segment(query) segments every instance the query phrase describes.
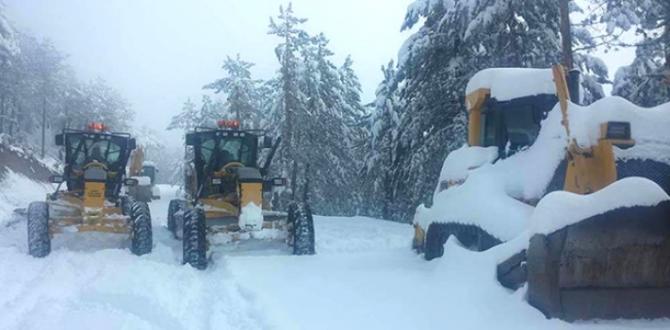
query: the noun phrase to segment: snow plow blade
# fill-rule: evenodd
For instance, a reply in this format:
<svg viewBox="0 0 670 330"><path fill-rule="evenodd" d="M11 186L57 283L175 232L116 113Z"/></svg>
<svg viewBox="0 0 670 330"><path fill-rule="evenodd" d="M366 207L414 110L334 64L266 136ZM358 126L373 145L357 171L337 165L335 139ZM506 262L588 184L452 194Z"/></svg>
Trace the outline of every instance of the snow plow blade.
<svg viewBox="0 0 670 330"><path fill-rule="evenodd" d="M655 206L639 206L618 208L583 220L548 235L536 234L531 237L527 253L527 260L528 302L549 317L561 318L568 321L588 319L655 318L670 317L670 201L666 200Z"/></svg>

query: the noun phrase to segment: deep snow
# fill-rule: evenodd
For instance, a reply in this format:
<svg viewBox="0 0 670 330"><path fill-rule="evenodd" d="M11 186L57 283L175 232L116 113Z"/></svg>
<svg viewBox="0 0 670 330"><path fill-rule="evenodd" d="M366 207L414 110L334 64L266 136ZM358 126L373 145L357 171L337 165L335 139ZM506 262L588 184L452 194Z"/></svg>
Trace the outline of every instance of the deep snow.
<svg viewBox="0 0 670 330"><path fill-rule="evenodd" d="M5 213L0 215L0 259L0 329L121 329L452 329L591 329L670 328L670 320L601 322L570 324L557 320L546 320L542 314L525 303L521 291L514 293L503 288L495 281L495 263L508 246L504 244L483 253L470 252L449 240L443 258L427 262L409 249L413 229L407 225L366 218L316 217L317 256L292 256L281 243L249 242L213 248L212 263L208 270L200 271L181 265L181 243L172 239L165 228L166 208L176 189L162 185L162 199L151 203L154 226L154 252L142 257L135 257L124 247L129 243L120 236L77 234L56 237L52 254L43 259L34 259L26 254L26 227L22 218ZM15 196L13 200L26 204L35 196ZM17 221L5 221L11 216Z"/></svg>

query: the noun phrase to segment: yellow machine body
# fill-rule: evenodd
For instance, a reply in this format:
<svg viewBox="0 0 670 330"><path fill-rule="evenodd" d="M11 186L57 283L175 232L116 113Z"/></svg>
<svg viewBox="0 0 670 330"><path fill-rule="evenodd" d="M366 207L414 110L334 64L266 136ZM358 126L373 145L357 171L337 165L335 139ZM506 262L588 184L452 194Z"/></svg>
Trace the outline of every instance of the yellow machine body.
<svg viewBox="0 0 670 330"><path fill-rule="evenodd" d="M104 207L105 195L105 182L85 182L84 187L84 195L83 204L85 208L90 209L101 209Z"/></svg>
<svg viewBox="0 0 670 330"><path fill-rule="evenodd" d="M96 197L93 199L87 197L87 190L83 198L74 193L68 192L60 192L58 198L53 201L50 196L46 199L49 206L49 218L51 234L63 232L65 228L74 228L80 232L129 233L128 217L123 215L121 209L113 204L103 200L100 205L100 199ZM97 202L95 204L91 204L92 199ZM104 196L104 184L102 184L103 194Z"/></svg>
<svg viewBox="0 0 670 330"><path fill-rule="evenodd" d="M561 123L564 127L568 136L566 157L568 162L563 190L580 194L588 194L599 190L616 181L617 177L616 161L613 146L627 148L634 145L635 141L629 138L614 139L607 136L608 129L611 123L602 123L600 127L600 137L596 145L583 147L579 146L575 140L570 137L568 114L568 108L570 97L564 70L561 65L556 65L552 69L558 100L563 117ZM486 88L480 88L467 95L465 100L468 110L468 146L483 146L482 135L483 124L482 115L483 108L490 97L491 91ZM415 224L415 232L413 244L416 249L420 250L425 240L426 229ZM443 190L453 185L461 184L463 182L445 182Z"/></svg>

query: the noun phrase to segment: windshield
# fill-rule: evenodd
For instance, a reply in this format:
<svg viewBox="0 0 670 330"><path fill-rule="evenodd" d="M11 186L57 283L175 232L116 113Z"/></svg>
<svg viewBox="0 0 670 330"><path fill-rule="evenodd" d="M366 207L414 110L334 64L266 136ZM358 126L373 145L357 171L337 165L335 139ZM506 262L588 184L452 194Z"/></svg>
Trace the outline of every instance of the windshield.
<svg viewBox="0 0 670 330"><path fill-rule="evenodd" d="M68 147L69 160L72 165L82 166L95 160L107 164L110 166L114 167L120 159L122 147L116 142L109 139L102 140L97 138L87 137L80 135L68 135L69 142Z"/></svg>
<svg viewBox="0 0 670 330"><path fill-rule="evenodd" d="M205 166L209 166L213 170L218 170L225 165L232 162L239 162L246 166L252 167L256 167L256 141L252 136L240 137L228 137L210 136L204 138L200 147L200 156Z"/></svg>

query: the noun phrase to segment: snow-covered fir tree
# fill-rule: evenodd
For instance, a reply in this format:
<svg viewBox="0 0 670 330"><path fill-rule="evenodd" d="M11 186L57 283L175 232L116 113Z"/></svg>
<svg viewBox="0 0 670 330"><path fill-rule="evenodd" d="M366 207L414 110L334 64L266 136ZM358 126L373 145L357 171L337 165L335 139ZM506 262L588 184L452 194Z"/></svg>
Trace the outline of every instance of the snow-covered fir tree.
<svg viewBox="0 0 670 330"><path fill-rule="evenodd" d="M260 81L252 79L250 69L255 64L241 60L239 53L235 58L227 57L223 64L223 68L226 72L226 76L214 82L204 86L205 89L211 89L218 93L224 94L226 98L225 109L227 113L234 115L236 119L240 120L242 128L259 128L261 115L259 110L257 86Z"/></svg>
<svg viewBox="0 0 670 330"><path fill-rule="evenodd" d="M390 61L387 66L382 66L381 70L384 78L376 90L376 98L370 106L373 110L369 120L370 130L370 137L366 142L364 149L367 157L361 174L362 178L362 194L367 197L364 213L387 219L391 218L391 203L394 191L391 187L392 179L392 169L394 158L394 144L399 124L401 107L398 100L398 92L394 62Z"/></svg>
<svg viewBox="0 0 670 330"><path fill-rule="evenodd" d="M172 117L167 129L170 130L179 129L186 133L193 130L197 127L215 127L217 121L230 115L226 110L225 105L221 102L215 101L210 97L206 95L203 95L199 106L192 102L190 98L184 103L180 112L176 115Z"/></svg>
<svg viewBox="0 0 670 330"><path fill-rule="evenodd" d="M557 62L560 53L558 8L556 2L551 0L531 1L512 0L508 1L481 0L477 1L454 1L420 0L409 6L403 29L411 28L424 17L423 26L406 41L399 54L398 80L399 88L399 102L403 104L403 114L400 118L393 147L392 176L389 195L393 199L384 203L391 206L389 213L394 220L409 221L417 205L430 202L430 197L442 163L448 152L461 146L465 141L467 120L465 112L464 96L466 81L479 70L490 67L548 67Z"/></svg>
<svg viewBox="0 0 670 330"><path fill-rule="evenodd" d="M279 17L271 20L269 33L282 39L275 50L281 68L273 83L279 87L273 102L271 117L283 139L281 151L278 156L279 174L288 176L290 183L288 191L293 199L308 198L314 210L322 214L336 214L349 213L358 199L358 187L356 183L356 174L360 164L354 155L354 143L357 134L363 135L361 127L356 125L364 111L360 103L356 105L356 100L360 100L360 87L353 71L349 71L350 63L339 69L329 58L334 54L328 47L328 39L322 34L311 36L300 27L307 20L294 16L291 5L280 9Z"/></svg>
<svg viewBox="0 0 670 330"><path fill-rule="evenodd" d="M596 8L604 8L600 15L594 15L593 20L605 25L606 35L615 36L606 40L605 45L612 47L636 47L636 57L630 65L620 68L615 75L613 94L621 96L641 106L653 106L670 101L670 3L666 0L646 0L642 1L626 0L591 0L591 5ZM626 31L634 31L639 40L634 43L616 38Z"/></svg>
<svg viewBox="0 0 670 330"><path fill-rule="evenodd" d="M127 130L134 114L131 108L119 92L101 79L84 82L78 80L73 70L68 64L65 56L49 40L40 40L18 29L12 32L16 49L11 52L4 52L5 60L0 63L0 134L8 134L15 142L42 149L43 144L45 153L54 153L57 149L53 144L52 135L65 128L75 128L80 129L90 121L104 121L115 130ZM2 24L2 31L9 31L5 20ZM3 39L8 35L3 32Z"/></svg>
<svg viewBox="0 0 670 330"><path fill-rule="evenodd" d="M15 37L14 29L10 24L5 15L5 5L0 0L0 64L6 61L12 56L16 55L19 50Z"/></svg>

